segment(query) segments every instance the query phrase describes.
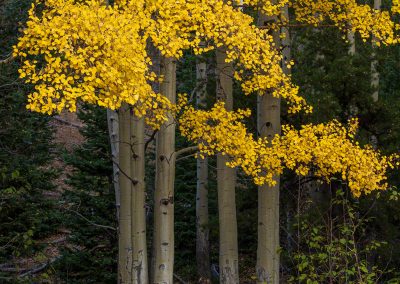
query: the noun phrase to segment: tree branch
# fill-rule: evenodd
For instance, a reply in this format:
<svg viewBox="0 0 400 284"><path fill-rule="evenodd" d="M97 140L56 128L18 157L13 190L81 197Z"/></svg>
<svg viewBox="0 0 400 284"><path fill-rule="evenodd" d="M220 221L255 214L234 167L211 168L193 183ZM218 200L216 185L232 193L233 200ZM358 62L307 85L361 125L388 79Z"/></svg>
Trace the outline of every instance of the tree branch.
<svg viewBox="0 0 400 284"><path fill-rule="evenodd" d="M78 212L74 210L70 209L65 209L65 210L75 213L75 214L83 219L92 225L98 227L102 228L116 231L116 228L109 226L97 224L93 222Z"/></svg>
<svg viewBox="0 0 400 284"><path fill-rule="evenodd" d="M143 147L145 147L145 151L146 151L150 143L154 140L156 135L158 131L159 130L154 130L149 139L145 142L145 146Z"/></svg>
<svg viewBox="0 0 400 284"><path fill-rule="evenodd" d="M197 154L195 153L193 154L192 154L181 157L177 159L176 158L176 162L178 162L185 159L192 157L193 157Z"/></svg>
<svg viewBox="0 0 400 284"><path fill-rule="evenodd" d="M62 123L75 127L79 129L82 129L83 127L84 126L71 122L70 122L66 120L65 120L58 116L54 116L53 119Z"/></svg>
<svg viewBox="0 0 400 284"><path fill-rule="evenodd" d="M181 277L174 273L173 275L179 282L183 284L187 284L188 283L184 281Z"/></svg>
<svg viewBox="0 0 400 284"><path fill-rule="evenodd" d="M48 260L47 262L37 266L30 270L23 273L18 276L20 277L24 277L33 274L37 273L43 270L48 266L55 262L62 257L60 256L56 257L55 257Z"/></svg>
<svg viewBox="0 0 400 284"><path fill-rule="evenodd" d="M8 56L8 57L2 60L0 60L0 65L3 64L7 64L11 62L16 58L11 55Z"/></svg>
<svg viewBox="0 0 400 284"><path fill-rule="evenodd" d="M190 152L196 151L200 148L197 146L190 146L192 147L183 148L179 150L174 152L175 158L176 158L183 154Z"/></svg>

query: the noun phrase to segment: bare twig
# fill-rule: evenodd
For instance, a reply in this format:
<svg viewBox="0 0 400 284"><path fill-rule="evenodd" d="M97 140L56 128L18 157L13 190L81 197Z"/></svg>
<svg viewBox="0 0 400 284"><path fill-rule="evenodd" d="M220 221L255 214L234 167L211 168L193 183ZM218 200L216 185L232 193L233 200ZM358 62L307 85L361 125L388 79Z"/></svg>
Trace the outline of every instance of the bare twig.
<svg viewBox="0 0 400 284"><path fill-rule="evenodd" d="M146 142L144 148L145 146L145 151L146 151L150 143L154 140L156 135L158 131L159 130L154 130L150 137Z"/></svg>
<svg viewBox="0 0 400 284"><path fill-rule="evenodd" d="M118 168L120 172L132 182L135 183L137 183L137 181L131 178L129 174L128 175L125 171L124 172L116 161L112 159L112 161Z"/></svg>
<svg viewBox="0 0 400 284"><path fill-rule="evenodd" d="M198 150L199 149L198 146L193 146L189 147L183 148L179 150L172 153L169 159L172 163L172 164L176 163L176 160L179 156L189 152L193 152Z"/></svg>
<svg viewBox="0 0 400 284"><path fill-rule="evenodd" d="M193 152L198 150L200 148L197 146L190 146L192 147L183 148L179 150L174 152L175 158L179 157L179 156L189 152Z"/></svg>
<svg viewBox="0 0 400 284"><path fill-rule="evenodd" d="M70 122L58 116L54 116L53 119L65 124L72 126L79 129L83 128L83 126L72 122Z"/></svg>
<svg viewBox="0 0 400 284"><path fill-rule="evenodd" d="M8 87L9 86L17 85L21 82L18 81L20 80L18 79L14 80L13 82L1 85L0 84L0 88Z"/></svg>
<svg viewBox="0 0 400 284"><path fill-rule="evenodd" d="M181 157L177 159L176 158L176 162L178 162L185 159L192 157L193 157L197 154L195 153L193 154L192 154Z"/></svg>
<svg viewBox="0 0 400 284"><path fill-rule="evenodd" d="M92 225L98 227L102 228L116 231L116 228L109 226L105 225L97 224L93 222L78 212L74 210L70 209L64 209L71 212L75 214L83 219Z"/></svg>
<svg viewBox="0 0 400 284"><path fill-rule="evenodd" d="M35 274L43 270L48 266L55 262L62 257L60 256L56 257L55 257L48 260L47 262L37 266L30 270L23 273L18 276L20 277L24 277L30 275Z"/></svg>
<svg viewBox="0 0 400 284"><path fill-rule="evenodd" d="M6 64L12 62L14 59L14 57L10 54L7 58L0 60L0 64Z"/></svg>
<svg viewBox="0 0 400 284"><path fill-rule="evenodd" d="M184 284L188 284L188 282L185 282L181 277L174 273L173 275L180 283Z"/></svg>

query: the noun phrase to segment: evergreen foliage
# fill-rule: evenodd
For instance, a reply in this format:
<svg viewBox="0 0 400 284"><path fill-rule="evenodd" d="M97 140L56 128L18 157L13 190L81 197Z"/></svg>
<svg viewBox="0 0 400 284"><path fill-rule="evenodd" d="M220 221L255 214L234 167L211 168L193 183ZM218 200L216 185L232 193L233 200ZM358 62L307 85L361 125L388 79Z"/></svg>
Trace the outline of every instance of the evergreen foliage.
<svg viewBox="0 0 400 284"><path fill-rule="evenodd" d="M68 180L69 188L65 189L63 197L64 206L63 223L71 232L69 239L70 245L65 248L62 259L59 263L58 269L61 279L68 279L68 283L81 283L84 278L86 283L115 283L116 279L117 241L117 227L115 207L115 195L112 180L112 165L110 157L110 149L107 131L107 124L106 111L98 107L85 105L78 111L78 117L85 125L80 131L85 139L84 143L78 146L70 153L64 154L66 164L73 166L73 170Z"/></svg>
<svg viewBox="0 0 400 284"><path fill-rule="evenodd" d="M50 166L54 157L54 147L52 141L54 129L49 125L50 118L26 110L26 96L31 88L21 83L18 77L19 62L14 61L7 64L0 64L0 207L0 266L12 268L19 265L18 260L22 257L31 257L44 247L37 241L44 238L58 229L59 216L54 207L56 201L45 195L54 190L53 180L56 173ZM27 17L27 10L31 1L17 1L12 0L3 2L0 8L0 59L6 58L11 53L11 45L17 41L19 23L14 20L24 21ZM2 271L0 275L0 283L17 283L18 280L13 272Z"/></svg>

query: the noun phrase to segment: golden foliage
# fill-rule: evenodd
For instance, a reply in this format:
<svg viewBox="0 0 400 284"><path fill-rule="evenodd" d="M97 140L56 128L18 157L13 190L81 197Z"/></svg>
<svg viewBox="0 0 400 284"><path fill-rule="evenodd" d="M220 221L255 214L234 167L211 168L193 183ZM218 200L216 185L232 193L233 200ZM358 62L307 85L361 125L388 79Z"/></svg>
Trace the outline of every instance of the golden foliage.
<svg viewBox="0 0 400 284"><path fill-rule="evenodd" d="M283 136L276 136L271 142L264 138L255 139L240 121L251 113L247 111L227 112L222 103L217 103L210 111L196 110L186 105L184 100L173 106L163 95L154 92L150 84L162 80L149 68L152 64L147 52L149 40L166 57L180 58L185 50L192 49L196 55L222 46L228 55L226 61L235 67L234 78L239 81L246 94L271 91L274 96L285 98L290 104L289 112L312 111L303 98L298 95L298 89L281 69L282 56L275 44L269 28L259 28L254 23L254 19L240 10L235 2L219 0L141 0L135 1L119 0L112 6L107 6L101 0L42 0L32 5L27 26L14 49L14 55L24 58L19 76L35 86L35 91L29 95L28 109L49 114L67 109L75 112L78 102L85 102L117 110L124 101L130 105L137 116L146 116L148 124L156 128L166 119L166 113L184 111L179 119L181 132L190 140L200 145L201 155L210 155L220 152L231 157L229 167L240 167L249 175L253 177L256 184L275 183L273 177L288 167L300 175L306 175L312 169L315 174L328 179L334 175L340 175L343 180L347 180L355 196L375 190L386 188L385 175L393 159L381 155L370 147L360 147L353 139L356 127L354 120L346 127L335 121L327 124L305 125L300 131L288 126L283 127ZM392 44L398 41L395 32L397 28L388 11L375 11L367 5L357 4L355 0L323 1L302 0L292 1L245 0L244 4L255 6L265 14L279 16L284 5L289 4L294 8L297 21L317 25L324 21L329 20L342 30L350 29L359 33L365 40L372 35L377 42ZM394 1L393 13L400 11L398 1ZM290 66L294 62L283 62Z"/></svg>
<svg viewBox="0 0 400 284"><path fill-rule="evenodd" d="M327 180L336 175L340 176L344 181L348 181L349 186L355 196L377 190L387 188L386 179L387 170L393 167L392 161L393 157L385 157L369 146L362 147L353 139L357 128L357 120L351 120L347 127L342 125L337 120L326 124L304 125L299 131L290 126L283 126L283 136L277 135L271 140L264 138L255 139L252 134L248 133L245 126L241 121L244 117L251 115L249 110L239 110L235 112L230 112L226 110L223 103L217 103L210 111L202 110L196 110L190 106L185 106L185 111L179 120L181 133L194 143L199 143L200 156L213 155L220 152L224 155L228 155L231 159L226 166L235 167L241 167L245 173L252 177L257 186L266 183L273 186L276 182L273 177L282 173L284 168L292 169L299 175L306 176L312 169L314 174Z"/></svg>
<svg viewBox="0 0 400 284"><path fill-rule="evenodd" d="M350 30L360 34L364 41L372 36L377 43L390 44L397 43L398 39L394 32L400 27L392 21L389 11L379 11L372 8L367 4L358 4L356 0L324 0L320 1L310 0L296 0L291 2L291 6L294 8L297 21L317 25L324 21L329 20L335 24L339 28L343 30Z"/></svg>
<svg viewBox="0 0 400 284"><path fill-rule="evenodd" d="M160 1L117 1L116 5L107 7L98 0L77 1L69 0L47 0L43 11L39 15L35 13L37 6L44 4L39 2L30 9L27 27L14 50L14 55L26 58L19 74L28 82L35 84L36 91L30 95L28 109L50 114L66 108L74 112L78 100L117 110L123 101L134 106L138 116L157 109L153 105L168 107L169 102L159 94L155 94L148 83L157 80L156 75L149 70L150 60L146 52L146 44L149 38L164 56L180 58L186 49L193 49L195 53L200 53L222 46L226 48L228 62L234 62L236 69L234 77L241 82L245 94L274 88L274 95L286 98L291 104L290 111L294 112L304 108L310 110L302 97L298 96L298 89L282 71L280 64L282 59L267 30L259 29L254 25L252 18L220 0ZM209 43L204 47L200 47L200 42Z"/></svg>

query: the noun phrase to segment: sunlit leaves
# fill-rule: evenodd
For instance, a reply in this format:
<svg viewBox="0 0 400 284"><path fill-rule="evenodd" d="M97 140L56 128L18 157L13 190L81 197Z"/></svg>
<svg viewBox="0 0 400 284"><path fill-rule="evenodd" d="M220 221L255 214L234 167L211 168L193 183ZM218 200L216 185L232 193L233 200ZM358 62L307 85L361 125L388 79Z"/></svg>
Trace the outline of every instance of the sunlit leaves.
<svg viewBox="0 0 400 284"><path fill-rule="evenodd" d="M357 128L357 120L351 120L347 126L343 126L337 120L326 124L304 125L299 131L289 126L283 126L283 136L276 135L272 141L262 138L255 139L246 129L245 125L240 121L246 116L250 115L249 111L240 110L236 112L230 112L225 109L223 103L217 103L210 111L198 110L188 106L180 120L180 130L187 138L199 145L201 155L213 155L219 152L232 158L227 165L231 167L241 167L246 174L253 177L254 182L259 185L267 183L273 186L276 182L273 177L282 173L284 167L293 170L300 176L307 176L312 169L315 175L328 180L338 174L343 180L348 182L350 188L355 196L375 190L386 189L386 174L388 169L393 168L392 157L385 157L369 146L361 147L353 138Z"/></svg>

